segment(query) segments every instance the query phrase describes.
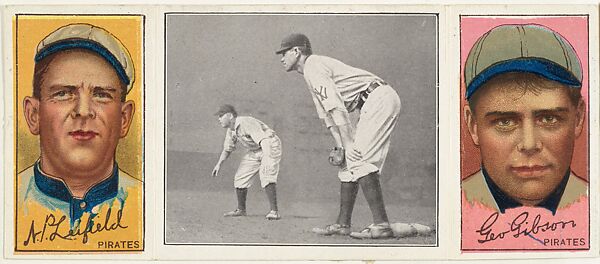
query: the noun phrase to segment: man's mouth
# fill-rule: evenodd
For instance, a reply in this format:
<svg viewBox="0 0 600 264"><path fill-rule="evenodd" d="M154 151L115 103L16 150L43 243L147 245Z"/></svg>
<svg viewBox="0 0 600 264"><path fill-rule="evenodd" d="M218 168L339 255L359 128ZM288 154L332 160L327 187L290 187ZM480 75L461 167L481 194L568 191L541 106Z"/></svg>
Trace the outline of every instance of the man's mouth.
<svg viewBox="0 0 600 264"><path fill-rule="evenodd" d="M93 139L94 138L99 134L93 131L76 130L76 131L69 132L68 134L76 140L84 141Z"/></svg>
<svg viewBox="0 0 600 264"><path fill-rule="evenodd" d="M510 168L513 173L520 177L527 178L532 177L530 178L538 177L543 175L550 170L551 166L549 165L527 165L525 166L513 166Z"/></svg>

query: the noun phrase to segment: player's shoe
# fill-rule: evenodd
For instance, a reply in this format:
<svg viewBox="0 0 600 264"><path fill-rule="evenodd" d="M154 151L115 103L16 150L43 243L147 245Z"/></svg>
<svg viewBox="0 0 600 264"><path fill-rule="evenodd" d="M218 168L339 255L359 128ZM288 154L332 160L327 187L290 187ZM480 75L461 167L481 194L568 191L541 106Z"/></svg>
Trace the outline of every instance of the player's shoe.
<svg viewBox="0 0 600 264"><path fill-rule="evenodd" d="M389 223L383 223L379 224L372 224L362 230L362 231L358 232L354 232L350 233L350 236L354 238L361 239L381 239L390 238L394 237L394 234L391 228Z"/></svg>
<svg viewBox="0 0 600 264"><path fill-rule="evenodd" d="M223 217L235 217L246 216L246 211L244 210L239 209L235 209L235 210L228 212L224 213Z"/></svg>
<svg viewBox="0 0 600 264"><path fill-rule="evenodd" d="M266 219L269 220L277 220L281 219L281 217L278 212L279 211L272 210L266 215Z"/></svg>
<svg viewBox="0 0 600 264"><path fill-rule="evenodd" d="M342 235L346 236L350 234L351 230L349 225L343 225L335 223L336 224L331 224L324 227L325 228L316 227L312 229L312 232L321 235L329 236L332 235Z"/></svg>

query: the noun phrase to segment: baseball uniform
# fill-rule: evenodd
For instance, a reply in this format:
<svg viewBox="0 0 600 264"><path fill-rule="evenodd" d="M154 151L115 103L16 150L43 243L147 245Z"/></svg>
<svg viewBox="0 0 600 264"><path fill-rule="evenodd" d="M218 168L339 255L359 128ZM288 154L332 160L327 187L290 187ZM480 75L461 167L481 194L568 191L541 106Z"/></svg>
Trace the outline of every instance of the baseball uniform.
<svg viewBox="0 0 600 264"><path fill-rule="evenodd" d="M252 184L252 177L258 173L263 188L270 183L276 183L278 175L282 152L282 145L280 140L273 130L261 121L255 118L248 116L237 116L233 129L227 129L224 142L224 150L228 152L232 152L238 143L247 150L247 153L243 156L237 171L234 177L234 188L249 188ZM264 140L270 141L270 150L268 156L263 155L264 151L261 149L260 142Z"/></svg>
<svg viewBox="0 0 600 264"><path fill-rule="evenodd" d="M143 211L140 207L142 196L143 183L124 172L115 164L111 175L106 179L92 186L86 193L84 197L74 197L63 181L59 179L48 175L42 171L39 161L18 174L18 197L17 206L19 218L17 237L17 243L27 249L38 249L56 246L60 242L66 248L79 246L83 243L97 249L107 245L103 242L114 239L117 232L119 239L130 239L135 242L131 246L135 248L141 248L143 242L138 240L142 231L142 226L137 224L143 216ZM52 231L64 237L59 239L58 235L53 235L49 232L35 236L31 236L32 230L43 230L52 225ZM96 232L92 235L79 236L75 235L71 237L67 234L80 234L86 229L95 230L105 225L107 229Z"/></svg>
<svg viewBox="0 0 600 264"><path fill-rule="evenodd" d="M362 177L374 172L380 172L384 164L391 140L391 133L396 124L401 107L400 99L395 90L380 78L370 72L347 65L340 61L326 56L316 55L309 55L305 62L303 75L307 84L316 108L318 116L322 119L327 127L336 126L347 124L349 120L334 120L328 111L335 109L348 112L360 109L360 118L356 126L353 147L362 154L362 159L357 161L347 160L347 167L339 170L338 177L343 182L355 182Z"/></svg>
<svg viewBox="0 0 600 264"><path fill-rule="evenodd" d="M521 204L512 199L501 190L490 178L485 170L480 170L461 181L461 186L466 200L472 204L475 202L482 204L489 208L492 208L502 213L507 209L521 206ZM555 214L558 209L564 208L578 201L583 197L587 196L587 182L576 176L573 172L569 171L565 176L555 191L540 203L536 207L543 207Z"/></svg>

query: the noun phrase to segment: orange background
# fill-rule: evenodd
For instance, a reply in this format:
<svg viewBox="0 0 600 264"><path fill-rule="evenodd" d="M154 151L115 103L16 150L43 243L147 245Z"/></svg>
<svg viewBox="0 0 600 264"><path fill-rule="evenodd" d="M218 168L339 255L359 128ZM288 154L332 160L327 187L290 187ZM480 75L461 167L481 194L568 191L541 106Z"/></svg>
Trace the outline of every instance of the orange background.
<svg viewBox="0 0 600 264"><path fill-rule="evenodd" d="M18 75L15 79L15 92L16 145L16 154L17 164L16 171L19 172L32 165L38 158L40 154L39 138L30 133L23 115L23 97L32 95L32 84L34 65L34 58L37 45L44 37L60 27L74 23L89 23L103 28L115 35L129 51L133 61L135 72L135 79L131 90L126 99L135 101L135 111L131 127L126 137L121 139L117 148L116 159L121 169L136 178L142 180L142 123L143 103L142 99L143 79L143 17L138 15L120 15L116 16L106 15L87 15L83 16L77 15L17 15L13 21L15 35L13 39L16 56L14 60Z"/></svg>

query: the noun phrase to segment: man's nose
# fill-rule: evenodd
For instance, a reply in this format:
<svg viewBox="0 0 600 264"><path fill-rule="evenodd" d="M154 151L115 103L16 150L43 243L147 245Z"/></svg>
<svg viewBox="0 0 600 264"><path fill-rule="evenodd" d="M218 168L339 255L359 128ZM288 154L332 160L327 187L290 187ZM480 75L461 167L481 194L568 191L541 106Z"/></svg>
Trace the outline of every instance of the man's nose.
<svg viewBox="0 0 600 264"><path fill-rule="evenodd" d="M91 95L85 94L80 94L76 104L71 114L73 118L95 118L96 114L94 109Z"/></svg>
<svg viewBox="0 0 600 264"><path fill-rule="evenodd" d="M543 145L539 135L537 134L539 133L535 125L531 122L524 122L521 132L521 136L517 145L518 150L523 153L529 155L539 152L542 149Z"/></svg>

